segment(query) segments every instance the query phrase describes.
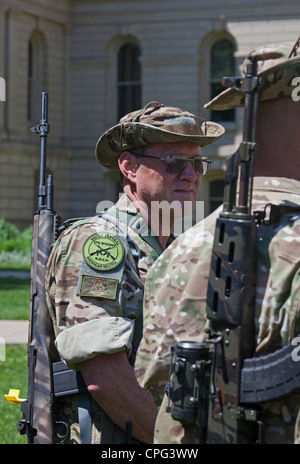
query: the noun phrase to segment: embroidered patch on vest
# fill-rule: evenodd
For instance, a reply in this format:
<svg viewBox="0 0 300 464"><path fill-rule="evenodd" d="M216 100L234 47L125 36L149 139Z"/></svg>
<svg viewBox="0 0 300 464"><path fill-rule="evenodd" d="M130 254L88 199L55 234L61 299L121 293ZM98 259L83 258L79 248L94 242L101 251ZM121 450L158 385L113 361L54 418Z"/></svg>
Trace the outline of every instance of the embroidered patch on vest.
<svg viewBox="0 0 300 464"><path fill-rule="evenodd" d="M114 235L107 233L93 233L85 242L83 248L83 256L87 264L94 269L104 271L108 271L115 268L122 262L124 255L124 247L120 239Z"/></svg>
<svg viewBox="0 0 300 464"><path fill-rule="evenodd" d="M82 275L81 278L80 285L78 293L80 296L93 297L98 297L115 300L116 296L118 287L118 279L88 275Z"/></svg>

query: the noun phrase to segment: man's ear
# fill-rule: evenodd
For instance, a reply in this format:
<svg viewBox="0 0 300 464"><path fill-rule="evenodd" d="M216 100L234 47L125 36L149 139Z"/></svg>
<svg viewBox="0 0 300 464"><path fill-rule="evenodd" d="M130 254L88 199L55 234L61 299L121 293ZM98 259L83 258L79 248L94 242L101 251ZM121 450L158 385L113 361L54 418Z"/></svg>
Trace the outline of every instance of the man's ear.
<svg viewBox="0 0 300 464"><path fill-rule="evenodd" d="M119 168L123 176L131 182L136 184L136 172L138 165L137 166L137 161L135 156L129 152L123 152L120 156L118 161L119 165Z"/></svg>

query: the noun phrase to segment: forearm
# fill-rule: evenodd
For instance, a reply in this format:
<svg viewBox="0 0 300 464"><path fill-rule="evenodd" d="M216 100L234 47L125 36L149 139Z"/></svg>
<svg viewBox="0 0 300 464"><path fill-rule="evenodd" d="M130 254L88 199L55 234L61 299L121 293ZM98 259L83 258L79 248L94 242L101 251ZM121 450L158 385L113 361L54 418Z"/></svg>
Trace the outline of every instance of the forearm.
<svg viewBox="0 0 300 464"><path fill-rule="evenodd" d="M127 421L132 423L132 435L138 440L145 443L153 443L153 438L154 426L157 413L157 409L151 394L140 387L135 377L133 368L129 365L125 352L108 355L100 355L88 361L82 363L82 372L86 382L89 391L109 416L116 425L125 430Z"/></svg>
<svg viewBox="0 0 300 464"><path fill-rule="evenodd" d="M132 384L128 386L129 390L125 391L125 386L120 392L119 388L114 394L115 400L111 402L110 397L111 393L107 396L100 390L92 393L94 397L103 408L115 424L116 424L125 431L127 421L132 424L132 436L141 442L150 444L153 443L154 426L157 413L157 409L150 393L142 390L139 386L135 389Z"/></svg>

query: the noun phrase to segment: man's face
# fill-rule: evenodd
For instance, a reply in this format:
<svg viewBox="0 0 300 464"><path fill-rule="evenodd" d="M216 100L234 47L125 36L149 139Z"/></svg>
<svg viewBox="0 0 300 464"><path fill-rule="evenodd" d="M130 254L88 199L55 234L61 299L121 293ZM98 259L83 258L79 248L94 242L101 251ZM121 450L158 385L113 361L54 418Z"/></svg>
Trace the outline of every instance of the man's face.
<svg viewBox="0 0 300 464"><path fill-rule="evenodd" d="M137 197L140 201L144 201L149 207L150 202L156 201L160 202L164 200L170 203L178 200L182 205L186 202L196 202L199 192L201 175L195 173L192 163L188 162L183 170L177 174L173 174L168 171L164 162L158 158L165 158L170 155L181 155L188 159L201 156L201 149L198 145L187 142L181 142L179 143L164 143L147 146L144 150L144 156L137 158L138 167L136 173L136 189ZM146 157L151 155L151 159ZM152 156L159 159L153 159Z"/></svg>

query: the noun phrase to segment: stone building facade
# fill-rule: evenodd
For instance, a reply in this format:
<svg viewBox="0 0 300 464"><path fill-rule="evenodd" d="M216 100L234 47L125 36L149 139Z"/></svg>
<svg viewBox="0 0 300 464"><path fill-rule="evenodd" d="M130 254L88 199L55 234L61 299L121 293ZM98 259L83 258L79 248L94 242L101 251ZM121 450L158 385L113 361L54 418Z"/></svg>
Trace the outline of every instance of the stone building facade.
<svg viewBox="0 0 300 464"><path fill-rule="evenodd" d="M300 32L300 3L294 0L286 3L275 0L232 0L225 2L218 0L128 0L0 0L0 76L6 84L5 99L0 94L0 215L22 228L30 224L35 207L39 158L39 137L30 132L31 126L39 122L40 92L45 89L49 95L49 115L50 131L47 144L47 170L54 175L55 191L55 209L64 218L94 214L99 201L117 199L119 190L118 175L109 173L96 162L94 152L97 139L108 128L118 122L120 115L154 101L184 108L206 119L218 120L226 127L226 135L216 144L207 147L203 152L213 160L213 169L203 180L200 193L207 214L221 201L226 158L235 151L241 140L242 110L212 115L203 109L203 105L220 90L220 78L228 73L240 76L242 63L247 53L261 44L286 40L295 42Z"/></svg>

